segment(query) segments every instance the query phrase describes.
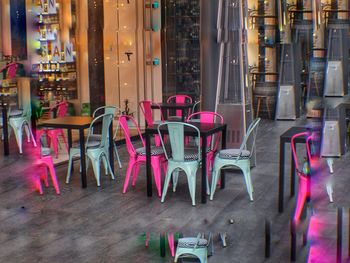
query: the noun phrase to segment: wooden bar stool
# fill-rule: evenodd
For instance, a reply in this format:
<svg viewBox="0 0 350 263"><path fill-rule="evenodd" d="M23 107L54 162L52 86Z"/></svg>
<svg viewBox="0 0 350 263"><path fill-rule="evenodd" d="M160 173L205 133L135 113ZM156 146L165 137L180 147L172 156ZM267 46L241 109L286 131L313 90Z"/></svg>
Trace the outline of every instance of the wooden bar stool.
<svg viewBox="0 0 350 263"><path fill-rule="evenodd" d="M256 118L259 117L261 102L262 99L265 99L266 106L268 114L268 116L271 120L271 112L270 108L269 103L270 96L255 95L255 96L257 99L257 105Z"/></svg>

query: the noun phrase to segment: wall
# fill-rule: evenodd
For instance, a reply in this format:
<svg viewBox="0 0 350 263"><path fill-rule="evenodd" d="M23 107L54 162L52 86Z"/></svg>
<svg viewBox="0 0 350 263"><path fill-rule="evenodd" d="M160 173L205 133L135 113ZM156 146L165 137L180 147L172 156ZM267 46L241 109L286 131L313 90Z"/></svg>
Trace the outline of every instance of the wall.
<svg viewBox="0 0 350 263"><path fill-rule="evenodd" d="M147 99L160 102L162 98L161 79L161 65L157 66L150 65L152 58L161 58L160 41L160 31L143 30L145 28L150 29L148 23L150 19L149 15L144 13L144 1L130 1L130 3L126 0L104 0L104 47L105 83L106 105L114 105L124 111L126 98L129 102L130 114L132 112L142 126L144 122L137 103L142 100Z"/></svg>
<svg viewBox="0 0 350 263"><path fill-rule="evenodd" d="M2 21L2 37L0 40L2 43L3 54L6 55L11 55L11 38L10 15L10 0L1 0L2 10L1 16L0 18Z"/></svg>

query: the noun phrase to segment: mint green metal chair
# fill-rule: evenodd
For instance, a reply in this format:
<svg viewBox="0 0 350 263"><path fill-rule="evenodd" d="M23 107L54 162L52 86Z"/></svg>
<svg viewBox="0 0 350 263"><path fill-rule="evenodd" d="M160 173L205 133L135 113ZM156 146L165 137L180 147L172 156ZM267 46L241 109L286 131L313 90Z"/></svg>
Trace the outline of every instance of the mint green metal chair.
<svg viewBox="0 0 350 263"><path fill-rule="evenodd" d="M116 111L120 111L119 110L117 107L113 106L101 106L94 111L92 116L94 118L104 113L104 114L108 114L107 113L115 115ZM119 123L118 121L117 125L113 138L114 144L113 142L114 148L114 152L116 156L118 163L119 168L121 169L122 167L121 161L118 152L117 147L115 141L117 133L119 127ZM95 140L100 140L101 138L101 134L98 134L92 133L92 138Z"/></svg>
<svg viewBox="0 0 350 263"><path fill-rule="evenodd" d="M165 198L172 174L174 171L173 182L173 190L175 193L178 178L177 173L180 170L184 171L187 177L189 189L192 201L192 205L195 206L196 178L196 173L198 169L200 161L201 154L200 153L200 145L190 148L185 148L185 141L184 130L187 129L193 130L197 137L200 137L200 132L197 127L187 123L177 122L164 122L158 126L158 132L165 155L168 161L167 171L162 194L161 202L164 202ZM164 142L162 138L163 134L162 134L161 130L164 125L168 129L169 137L168 141L170 141L171 151L171 155L168 155Z"/></svg>
<svg viewBox="0 0 350 263"><path fill-rule="evenodd" d="M203 238L200 238L202 234L198 234L196 238L192 237L180 238L178 241L178 243L174 260L174 262L177 262L179 258L197 258L199 259L201 263L207 263L208 261L208 247L209 241Z"/></svg>
<svg viewBox="0 0 350 263"><path fill-rule="evenodd" d="M219 151L215 158L214 162L214 166L212 176L212 183L211 187L210 200L212 200L215 192L219 176L220 170L223 168L228 168L233 166L241 169L243 173L248 193L251 201L253 201L253 187L251 182L250 169L250 160L254 152L255 148L255 143L257 132L258 125L260 121L260 118L256 118L250 125L248 129L241 145L239 149L226 149ZM253 136L250 150L247 149L247 143L249 138L252 133Z"/></svg>
<svg viewBox="0 0 350 263"><path fill-rule="evenodd" d="M23 110L17 109L19 110L13 110L9 109L8 113L8 117L9 131L8 130L9 137L12 129L14 132L15 136L19 150L20 154L23 154L22 145L23 128L24 129L27 135L27 140L29 144L31 138L34 146L35 147L37 147L36 141L35 141L30 124L31 122L31 111L30 104L28 104L27 107L23 108Z"/></svg>
<svg viewBox="0 0 350 263"><path fill-rule="evenodd" d="M106 176L109 172L113 181L115 178L113 173L108 159L109 153L109 142L108 137L109 127L113 120L114 114L107 113L99 116L94 119L90 125L89 131L85 145L85 150L87 158L91 161L95 177L97 182L97 186L100 186L100 161L102 160L104 164L105 168ZM68 170L67 172L66 183L69 183L71 175L71 169L74 156L80 155L80 147L75 147L70 149ZM93 134L93 129L96 124L100 123L102 119L102 132L100 140L95 140Z"/></svg>

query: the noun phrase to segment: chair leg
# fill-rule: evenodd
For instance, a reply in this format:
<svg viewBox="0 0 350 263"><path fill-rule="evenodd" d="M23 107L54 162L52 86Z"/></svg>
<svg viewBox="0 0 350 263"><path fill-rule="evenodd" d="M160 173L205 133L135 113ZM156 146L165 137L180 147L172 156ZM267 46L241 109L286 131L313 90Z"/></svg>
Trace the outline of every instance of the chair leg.
<svg viewBox="0 0 350 263"><path fill-rule="evenodd" d="M128 165L126 173L126 177L124 183L123 189L123 193L126 193L126 191L128 187L129 182L132 171L135 164L136 163L134 159L130 159Z"/></svg>
<svg viewBox="0 0 350 263"><path fill-rule="evenodd" d="M66 179L66 183L68 184L70 180L71 176L71 173L73 161L73 157L70 153L69 155L69 160L67 174Z"/></svg>
<svg viewBox="0 0 350 263"><path fill-rule="evenodd" d="M22 127L19 128L15 127L14 126L14 130L13 128L15 136L19 149L20 154L24 153L23 152L22 147Z"/></svg>
<svg viewBox="0 0 350 263"><path fill-rule="evenodd" d="M58 158L58 138L57 136L53 136L52 138L51 136L51 140L53 147L56 159Z"/></svg>
<svg viewBox="0 0 350 263"><path fill-rule="evenodd" d="M152 158L151 163L153 171L154 178L156 185L158 193L158 196L161 197L161 165L160 158Z"/></svg>
<svg viewBox="0 0 350 263"><path fill-rule="evenodd" d="M195 197L196 185L195 176L191 175L193 174L188 174L187 177L189 190L192 202L192 205L195 206Z"/></svg>
<svg viewBox="0 0 350 263"><path fill-rule="evenodd" d="M108 169L111 175L112 180L115 180L115 176L111 168L110 163L108 158L105 154L101 157L104 158L105 162L107 163Z"/></svg>
<svg viewBox="0 0 350 263"><path fill-rule="evenodd" d="M169 248L171 252L172 257L176 256L175 255L174 239L174 234L172 233L168 233L168 240Z"/></svg>
<svg viewBox="0 0 350 263"><path fill-rule="evenodd" d="M266 97L265 99L268 115L269 119L271 119L271 112L269 104L269 97Z"/></svg>
<svg viewBox="0 0 350 263"><path fill-rule="evenodd" d="M307 192L307 182L299 181L299 185L297 201L294 217L294 221L298 221L300 217L304 204L305 204L308 193Z"/></svg>
<svg viewBox="0 0 350 263"><path fill-rule="evenodd" d="M52 181L57 194L60 194L60 191L58 182L55 170L51 157L50 158L49 160L46 160L46 165L47 163L50 173L51 179Z"/></svg>
<svg viewBox="0 0 350 263"><path fill-rule="evenodd" d="M169 185L171 177L172 171L168 166L168 168L164 183L163 191L161 199L162 204L163 203L165 199Z"/></svg>
<svg viewBox="0 0 350 263"><path fill-rule="evenodd" d="M103 154L102 159L103 164L104 168L106 177L108 174L108 166L107 161L108 163L107 157L106 159L104 155Z"/></svg>
<svg viewBox="0 0 350 263"><path fill-rule="evenodd" d="M101 159L100 161L100 156L98 156L94 158L91 158L91 161L95 177L97 184L98 187L100 187L100 163Z"/></svg>
<svg viewBox="0 0 350 263"><path fill-rule="evenodd" d="M206 171L207 175L206 179L207 183L207 195L210 195L210 188L209 181L211 177L210 168L211 163L211 159L209 158L208 157L206 164Z"/></svg>
<svg viewBox="0 0 350 263"><path fill-rule="evenodd" d="M257 100L257 107L256 118L259 116L260 108L261 101L261 97L258 97Z"/></svg>
<svg viewBox="0 0 350 263"><path fill-rule="evenodd" d="M40 177L36 177L35 180L35 186L38 190L40 195L43 195L43 191L41 182Z"/></svg>
<svg viewBox="0 0 350 263"><path fill-rule="evenodd" d="M46 165L44 168L44 173L42 177L43 182L44 180L45 186L45 187L49 187L48 177L48 173Z"/></svg>
<svg viewBox="0 0 350 263"><path fill-rule="evenodd" d="M116 144L114 142L114 152L116 156L118 163L119 168L122 169L122 166L119 154L117 148Z"/></svg>
<svg viewBox="0 0 350 263"><path fill-rule="evenodd" d="M134 187L135 186L139 171L140 165L140 163L135 163L133 170L132 181L132 187Z"/></svg>
<svg viewBox="0 0 350 263"><path fill-rule="evenodd" d="M68 144L64 133L62 129L61 134L61 136L66 147L68 153L69 150L68 147Z"/></svg>
<svg viewBox="0 0 350 263"><path fill-rule="evenodd" d="M176 190L176 188L178 181L179 173L180 169L175 169L172 174L173 188L173 192L177 191Z"/></svg>
<svg viewBox="0 0 350 263"><path fill-rule="evenodd" d="M29 127L26 125L24 125L25 132L27 137L27 142L30 143L30 142Z"/></svg>
<svg viewBox="0 0 350 263"><path fill-rule="evenodd" d="M215 166L215 161L214 163L214 168L212 174L211 190L210 193L210 200L213 200L213 198L217 185L218 177L219 177L218 175L220 171L220 169L217 169L219 168Z"/></svg>
<svg viewBox="0 0 350 263"><path fill-rule="evenodd" d="M250 169L249 165L245 165L247 166L241 168L243 172L245 180L247 191L249 195L250 201L253 201L253 197L251 184L250 173Z"/></svg>

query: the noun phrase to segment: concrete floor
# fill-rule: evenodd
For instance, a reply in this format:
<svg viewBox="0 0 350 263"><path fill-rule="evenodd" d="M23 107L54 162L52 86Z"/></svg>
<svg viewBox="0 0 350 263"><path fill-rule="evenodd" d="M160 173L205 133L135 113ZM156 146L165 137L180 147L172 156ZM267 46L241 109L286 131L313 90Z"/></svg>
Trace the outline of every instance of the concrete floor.
<svg viewBox="0 0 350 263"><path fill-rule="evenodd" d="M242 175L238 172L227 174L226 187L223 191L218 189L213 200L204 205L200 203L199 185L200 181L198 174L197 206L192 208L185 177L181 175L176 193L169 192L163 205L157 196L150 198L146 197L145 167L141 168L136 187L129 187L127 194L122 194L122 185L128 158L124 147L119 147L124 169L119 170L116 163L116 180L112 181L109 177L103 177L100 188L96 187L92 171L88 172L88 189L82 189L78 172L78 161L70 185L64 184L67 165L61 165L56 168L62 194L57 197L52 186L44 190L45 194L41 196L36 192L30 178L36 171L32 164L32 157L28 154L32 148L25 142L24 156L19 155L13 136L11 140L11 155L5 158L0 150L0 262L169 262L173 262L168 249L165 259L159 256L159 233L168 232L180 232L187 236L196 236L198 232L212 232L214 236L214 255L209 258L209 262L289 262L290 248L289 221L296 199L290 199L286 193L285 213L279 214L277 210L279 136L291 126L304 122L282 122L264 121L260 127L257 142L257 166L252 171L252 179L254 187L254 202L249 201ZM349 187L350 183L350 152L335 161L334 186L334 204L329 204L322 178L328 176L326 168L318 180L313 180L312 199L313 214L309 231L310 243L305 247L301 247L301 238L298 237L298 249L297 262L335 262L336 226L336 207L350 207ZM264 260L264 222L266 218L272 222L272 247L270 259ZM228 245L224 249L219 243L218 232L228 232ZM144 235L146 231L151 233L150 247L146 249L144 245ZM347 234L344 230L343 259L347 258ZM348 229L347 213L348 209L344 209L344 229ZM286 166L287 172L291 161L287 157ZM287 176L286 190L289 188ZM234 220L233 224L228 223L230 219Z"/></svg>

